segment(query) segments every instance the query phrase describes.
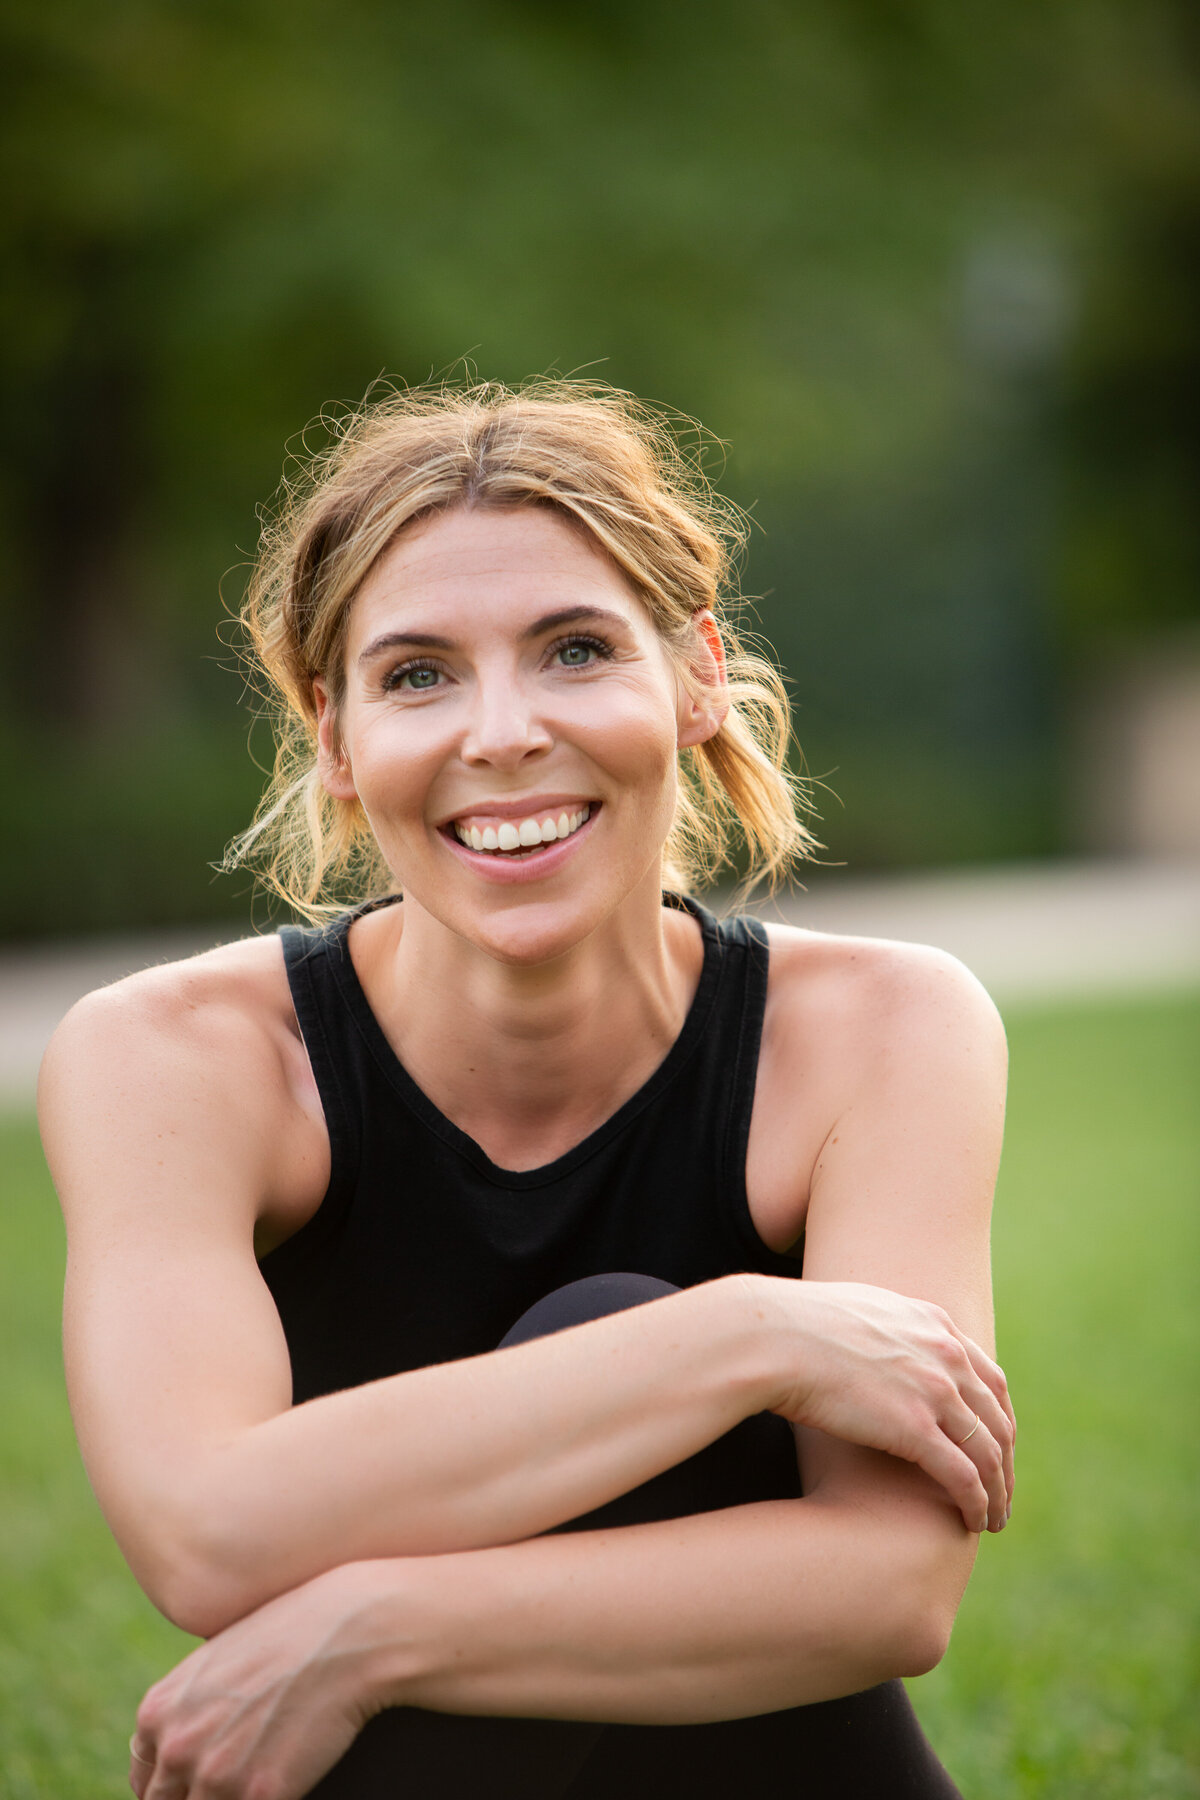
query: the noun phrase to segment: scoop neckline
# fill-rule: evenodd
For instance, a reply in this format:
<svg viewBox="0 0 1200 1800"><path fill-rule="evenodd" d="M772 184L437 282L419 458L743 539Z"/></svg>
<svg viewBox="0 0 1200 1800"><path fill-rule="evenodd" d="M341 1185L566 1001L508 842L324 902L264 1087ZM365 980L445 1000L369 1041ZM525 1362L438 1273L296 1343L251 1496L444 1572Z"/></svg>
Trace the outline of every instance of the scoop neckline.
<svg viewBox="0 0 1200 1800"><path fill-rule="evenodd" d="M514 1190L547 1186L565 1177L598 1152L645 1110L673 1081L698 1046L715 1003L724 965L724 947L716 917L688 895L664 893L664 905L695 917L702 933L703 959L699 980L679 1033L662 1059L643 1084L610 1115L575 1145L551 1161L530 1170L512 1170L495 1163L477 1142L440 1111L403 1065L386 1036L372 1008L354 966L348 941L350 928L358 918L385 905L400 903L401 896L388 896L353 909L329 926L323 935L330 950L329 963L342 998L359 1033L388 1085L423 1125L496 1187Z"/></svg>

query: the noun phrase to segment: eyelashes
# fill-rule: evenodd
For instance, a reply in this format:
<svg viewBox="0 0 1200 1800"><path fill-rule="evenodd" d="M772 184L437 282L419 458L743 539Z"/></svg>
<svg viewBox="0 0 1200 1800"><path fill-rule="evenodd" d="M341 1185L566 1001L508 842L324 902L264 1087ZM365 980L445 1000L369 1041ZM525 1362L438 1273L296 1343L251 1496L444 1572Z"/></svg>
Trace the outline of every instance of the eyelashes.
<svg viewBox="0 0 1200 1800"><path fill-rule="evenodd" d="M551 657L572 649L586 649L594 652L600 660L611 660L615 653L614 647L608 640L587 634L573 634L552 644L547 653ZM585 663L577 664L561 664L562 667L587 667Z"/></svg>
<svg viewBox="0 0 1200 1800"><path fill-rule="evenodd" d="M426 673L433 675L440 675L444 672L439 664L430 660L422 659L413 659L388 671L382 678L380 685L385 692L391 692L401 688L401 684L409 677ZM432 691L435 684L431 682L426 686L412 688L408 691Z"/></svg>
<svg viewBox="0 0 1200 1800"><path fill-rule="evenodd" d="M423 682L412 678L426 675L435 678L444 676L449 673L441 663L429 658L416 657L387 671L381 678L380 687L385 692L432 693L440 685L436 679ZM615 646L606 639L588 634L575 633L551 643L545 654L547 662L570 651L584 651L592 653L587 661L561 662L557 666L563 669L588 669L596 661L611 661L616 653Z"/></svg>

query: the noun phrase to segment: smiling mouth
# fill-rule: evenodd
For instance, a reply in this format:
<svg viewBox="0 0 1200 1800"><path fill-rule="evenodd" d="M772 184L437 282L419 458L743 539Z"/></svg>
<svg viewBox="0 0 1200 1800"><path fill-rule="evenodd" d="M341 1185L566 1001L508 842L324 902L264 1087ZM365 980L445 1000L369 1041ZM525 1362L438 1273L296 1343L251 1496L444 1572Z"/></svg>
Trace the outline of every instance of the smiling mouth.
<svg viewBox="0 0 1200 1800"><path fill-rule="evenodd" d="M483 826L453 822L451 829L455 837L465 847L476 852L516 860L533 855L545 846L571 836L587 823L593 812L590 802L580 808L560 810L556 815L548 811L543 815Z"/></svg>

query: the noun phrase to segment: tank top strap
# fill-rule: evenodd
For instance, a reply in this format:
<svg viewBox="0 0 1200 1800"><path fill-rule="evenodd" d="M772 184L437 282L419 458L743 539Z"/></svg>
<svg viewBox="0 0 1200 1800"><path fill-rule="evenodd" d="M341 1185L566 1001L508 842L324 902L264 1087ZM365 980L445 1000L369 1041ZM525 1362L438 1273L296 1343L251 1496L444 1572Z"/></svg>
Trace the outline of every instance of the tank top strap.
<svg viewBox="0 0 1200 1800"><path fill-rule="evenodd" d="M746 1163L767 995L770 950L764 925L750 917L719 918L691 897L667 892L663 903L694 918L705 942L700 980L682 1030L663 1062L638 1091L587 1138L545 1167L519 1172L495 1167L481 1149L435 1107L396 1060L358 982L347 939L354 920L388 899L357 908L322 928L285 927L280 933L293 1002L327 1122L332 1173L325 1200L307 1226L271 1254L277 1268L312 1256L357 1206L357 1218L404 1168L406 1205L421 1182L441 1191L447 1180L486 1211L498 1196L544 1193L568 1234L572 1216L600 1218L620 1184L637 1193L641 1230L670 1254L676 1241L695 1240L702 1213L734 1266L798 1272L795 1260L779 1258L762 1243L749 1210ZM688 1197L678 1219L661 1198L666 1187Z"/></svg>
<svg viewBox="0 0 1200 1800"><path fill-rule="evenodd" d="M363 1048L340 999L337 963L349 963L348 930L362 909L355 909L324 927L282 926L279 933L292 1001L324 1114L330 1145L330 1183L321 1206L302 1233L307 1247L336 1227L353 1198L361 1167L363 1143L363 1106L368 1091ZM274 1255L287 1251L289 1239Z"/></svg>
<svg viewBox="0 0 1200 1800"><path fill-rule="evenodd" d="M793 1278L802 1272L799 1249L784 1256L764 1245L752 1217L746 1183L746 1166L762 1041L770 967L769 938L764 924L746 914L718 918L690 897L668 896L666 900L697 917L710 948L706 960L716 963L719 975L712 1014L705 1036L705 1068L696 1072L689 1097L690 1107L708 1117L709 1123L695 1149L713 1156L719 1178L715 1186L720 1213L720 1226L741 1259L739 1266Z"/></svg>
<svg viewBox="0 0 1200 1800"><path fill-rule="evenodd" d="M746 1183L746 1165L762 1040L769 975L769 944L764 926L757 919L741 916L717 922L725 943L737 954L741 978L731 983L729 1032L732 1054L727 1071L727 1097L721 1158L722 1188L732 1212L732 1222L747 1254L761 1259L765 1250L751 1216Z"/></svg>

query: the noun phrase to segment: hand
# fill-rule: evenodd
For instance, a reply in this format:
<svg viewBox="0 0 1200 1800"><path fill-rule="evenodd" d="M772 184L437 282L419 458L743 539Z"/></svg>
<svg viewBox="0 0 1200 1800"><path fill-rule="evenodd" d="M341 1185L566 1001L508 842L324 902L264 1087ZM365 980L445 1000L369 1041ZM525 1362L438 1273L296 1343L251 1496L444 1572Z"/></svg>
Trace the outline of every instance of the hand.
<svg viewBox="0 0 1200 1800"><path fill-rule="evenodd" d="M918 1464L949 1494L970 1530L1002 1530L1011 1509L1016 1424L1003 1371L971 1338L960 1332L943 1308L866 1284L753 1278L762 1316L768 1306L782 1312L790 1338L792 1372L782 1397L771 1409L787 1419Z"/></svg>
<svg viewBox="0 0 1200 1800"><path fill-rule="evenodd" d="M203 1644L147 1692L139 1708L131 1748L130 1785L139 1800L239 1800L299 1800L344 1754L373 1711L365 1671L370 1634L363 1622L371 1590L369 1562L337 1568L272 1601Z"/></svg>

